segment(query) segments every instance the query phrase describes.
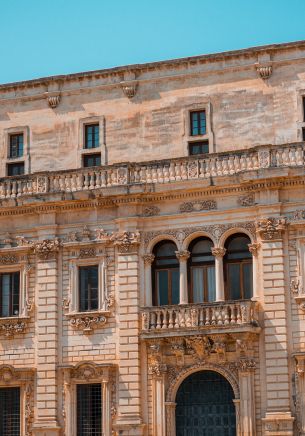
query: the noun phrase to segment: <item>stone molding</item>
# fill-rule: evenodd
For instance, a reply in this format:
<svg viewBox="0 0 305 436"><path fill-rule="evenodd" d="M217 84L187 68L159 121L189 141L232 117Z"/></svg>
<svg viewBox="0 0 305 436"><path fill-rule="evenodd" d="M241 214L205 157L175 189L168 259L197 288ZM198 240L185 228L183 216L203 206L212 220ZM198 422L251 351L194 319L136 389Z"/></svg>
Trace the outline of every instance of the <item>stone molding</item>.
<svg viewBox="0 0 305 436"><path fill-rule="evenodd" d="M109 316L110 312L104 311L92 311L90 312L79 312L75 313L71 312L65 314L68 319L71 326L83 331L83 333L87 335L93 333L94 329L102 327L106 324L107 320L107 316Z"/></svg>
<svg viewBox="0 0 305 436"><path fill-rule="evenodd" d="M182 203L179 208L180 212L182 213L198 211L209 210L213 210L217 209L217 204L215 200L196 200L198 201L186 202Z"/></svg>
<svg viewBox="0 0 305 436"><path fill-rule="evenodd" d="M267 217L269 218L264 218L260 220L256 221L255 226L256 224L256 229L257 233L261 236L262 240L271 240L280 239L282 238L282 234L286 227L286 218L284 217Z"/></svg>

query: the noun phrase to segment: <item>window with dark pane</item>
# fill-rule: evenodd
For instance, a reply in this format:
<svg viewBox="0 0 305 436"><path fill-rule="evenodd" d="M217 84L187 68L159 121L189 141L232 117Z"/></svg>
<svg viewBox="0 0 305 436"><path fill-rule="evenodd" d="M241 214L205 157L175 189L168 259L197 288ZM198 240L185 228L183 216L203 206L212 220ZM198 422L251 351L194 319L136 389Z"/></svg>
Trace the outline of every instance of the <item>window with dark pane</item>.
<svg viewBox="0 0 305 436"><path fill-rule="evenodd" d="M207 238L202 237L194 240L189 246L190 256L188 260L188 270L189 296L189 301L193 303L211 302L215 301L216 297L215 272L215 258L212 254L211 249L213 246L213 242Z"/></svg>
<svg viewBox="0 0 305 436"><path fill-rule="evenodd" d="M98 265L93 266L85 266L79 267L79 310L82 311L98 310Z"/></svg>
<svg viewBox="0 0 305 436"><path fill-rule="evenodd" d="M302 102L303 104L302 103L303 109L303 120L305 123L305 96L302 97Z"/></svg>
<svg viewBox="0 0 305 436"><path fill-rule="evenodd" d="M228 238L225 245L226 251L224 259L224 271L226 298L229 300L249 299L253 296L252 255L250 252L248 246L251 242L248 236L243 234L235 234Z"/></svg>
<svg viewBox="0 0 305 436"><path fill-rule="evenodd" d="M19 316L19 304L20 282L20 272L14 272L10 273L4 273L0 274L0 316L2 317Z"/></svg>
<svg viewBox="0 0 305 436"><path fill-rule="evenodd" d="M152 276L153 286L153 304L157 306L176 304L179 304L179 262L176 256L175 252L177 249L176 245L171 241L162 241L155 246L153 251L155 258L152 267L153 272Z"/></svg>
<svg viewBox="0 0 305 436"><path fill-rule="evenodd" d="M83 156L83 166L85 167L89 167L100 166L101 164L101 157L100 153L97 153L93 154L87 154Z"/></svg>
<svg viewBox="0 0 305 436"><path fill-rule="evenodd" d="M201 110L203 111L194 111L190 113L190 126L191 130L190 135L192 136L205 135L206 133L206 114L205 110Z"/></svg>
<svg viewBox="0 0 305 436"><path fill-rule="evenodd" d="M20 388L16 387L12 387L10 388L0 388L0 436L20 436Z"/></svg>
<svg viewBox="0 0 305 436"><path fill-rule="evenodd" d="M89 125L85 125L85 147L86 149L90 149L99 147L99 124L91 124Z"/></svg>
<svg viewBox="0 0 305 436"><path fill-rule="evenodd" d="M189 145L189 155L197 155L209 153L209 145L208 141L200 141L196 142L190 142Z"/></svg>
<svg viewBox="0 0 305 436"><path fill-rule="evenodd" d="M23 138L23 134L13 134L9 136L9 157L11 158L15 158L22 157L23 155L23 143L24 145Z"/></svg>
<svg viewBox="0 0 305 436"><path fill-rule="evenodd" d="M24 173L24 162L20 162L18 163L9 163L7 166L7 170L8 176L16 176L23 175Z"/></svg>
<svg viewBox="0 0 305 436"><path fill-rule="evenodd" d="M305 127L303 127L302 130L302 140L305 141Z"/></svg>
<svg viewBox="0 0 305 436"><path fill-rule="evenodd" d="M102 436L102 395L101 384L78 384L77 387L77 436Z"/></svg>

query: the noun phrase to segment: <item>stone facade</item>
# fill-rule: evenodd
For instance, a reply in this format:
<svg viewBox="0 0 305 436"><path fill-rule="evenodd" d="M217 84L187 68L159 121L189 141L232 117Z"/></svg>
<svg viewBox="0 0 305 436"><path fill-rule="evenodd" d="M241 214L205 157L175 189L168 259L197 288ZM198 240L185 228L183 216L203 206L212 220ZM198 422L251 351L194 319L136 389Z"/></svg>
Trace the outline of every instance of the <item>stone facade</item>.
<svg viewBox="0 0 305 436"><path fill-rule="evenodd" d="M102 424L104 436L175 436L177 393L184 380L200 371L213 371L226 379L232 388L236 418L236 433L241 436L305 435L305 294L303 286L305 268L304 129L305 73L305 41L163 62L0 85L0 274L20 272L19 315L0 317L0 388L20 387L20 434L26 436L77 436L76 386L89 383L102 385ZM224 272L228 239L237 233L247 236L253 274L251 298L227 301ZM213 244L211 251L215 268L215 302L190 303L189 265L193 240L206 236ZM165 240L174 242L179 272L179 303L159 307L154 300L155 285L153 273L156 261L155 246ZM79 268L92 265L98 267L98 305L94 310L81 311L79 307ZM207 129L198 139L209 143L209 154L189 156L190 111L205 110ZM83 148L85 125L99 123L99 143L93 152L101 154L102 166L82 168L83 156L93 151ZM10 135L23 133L23 155L15 159L8 155ZM7 164L24 162L25 175L7 177Z"/></svg>

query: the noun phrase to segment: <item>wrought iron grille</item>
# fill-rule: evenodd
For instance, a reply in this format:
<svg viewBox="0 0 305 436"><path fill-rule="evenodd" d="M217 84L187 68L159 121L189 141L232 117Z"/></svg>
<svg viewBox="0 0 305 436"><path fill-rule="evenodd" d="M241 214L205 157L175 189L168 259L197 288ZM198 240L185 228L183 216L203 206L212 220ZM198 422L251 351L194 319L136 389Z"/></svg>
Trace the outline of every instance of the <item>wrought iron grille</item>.
<svg viewBox="0 0 305 436"><path fill-rule="evenodd" d="M17 386L13 388L0 388L0 436L20 436L20 390Z"/></svg>
<svg viewBox="0 0 305 436"><path fill-rule="evenodd" d="M77 386L77 436L102 436L102 397L101 384L81 384Z"/></svg>
<svg viewBox="0 0 305 436"><path fill-rule="evenodd" d="M200 371L189 376L181 385L177 393L176 400L176 436L236 436L236 419L234 403L233 402L234 394L231 386L227 380L219 374L213 371Z"/></svg>

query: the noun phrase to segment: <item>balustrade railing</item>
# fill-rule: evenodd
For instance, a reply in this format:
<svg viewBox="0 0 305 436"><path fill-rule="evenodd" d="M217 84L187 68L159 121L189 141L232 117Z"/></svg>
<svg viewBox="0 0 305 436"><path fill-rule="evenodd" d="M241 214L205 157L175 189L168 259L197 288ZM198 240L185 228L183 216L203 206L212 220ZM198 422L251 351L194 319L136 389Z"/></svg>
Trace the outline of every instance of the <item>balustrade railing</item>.
<svg viewBox="0 0 305 436"><path fill-rule="evenodd" d="M220 302L212 303L153 307L142 309L142 330L148 332L155 332L163 330L204 328L207 327L216 327L214 328L248 325L258 326L255 302L248 300L242 300L238 301Z"/></svg>
<svg viewBox="0 0 305 436"><path fill-rule="evenodd" d="M240 172L257 170L262 168L279 167L302 167L304 163L304 154L305 142L291 145L273 146L262 146L251 149L224 153L212 154L205 157L193 157L177 158L170 160L161 160L153 162L136 163L70 170L58 172L47 172L0 179L0 199L11 199L16 197L50 193L83 191L142 183L168 183L198 179L205 179L217 176L226 176L240 173Z"/></svg>

